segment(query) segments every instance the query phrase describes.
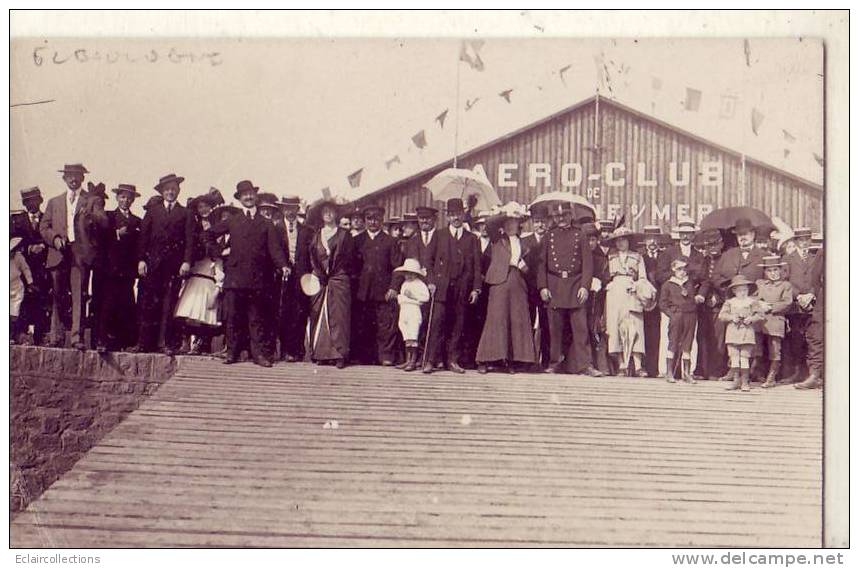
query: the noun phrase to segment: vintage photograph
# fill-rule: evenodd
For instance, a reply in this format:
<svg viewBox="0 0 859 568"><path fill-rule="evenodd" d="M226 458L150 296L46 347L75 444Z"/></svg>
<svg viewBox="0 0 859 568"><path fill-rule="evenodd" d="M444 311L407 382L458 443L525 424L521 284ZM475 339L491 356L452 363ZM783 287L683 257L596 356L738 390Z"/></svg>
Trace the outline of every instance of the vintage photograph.
<svg viewBox="0 0 859 568"><path fill-rule="evenodd" d="M38 32L39 14L24 13L28 26L10 39L10 489L10 547L17 549L293 547L816 548L848 544L845 519L829 525L824 511L824 454L848 456L847 438L825 449L824 396L849 378L824 366L827 312L842 309L827 295L827 247L846 244L846 229L828 223L827 42L820 37L757 34L710 37L598 36L551 29L552 13L514 12L531 35L509 37L485 28L453 37L442 29L406 34L94 34L99 12L68 12L81 34ZM846 29L846 11L818 15Z"/></svg>

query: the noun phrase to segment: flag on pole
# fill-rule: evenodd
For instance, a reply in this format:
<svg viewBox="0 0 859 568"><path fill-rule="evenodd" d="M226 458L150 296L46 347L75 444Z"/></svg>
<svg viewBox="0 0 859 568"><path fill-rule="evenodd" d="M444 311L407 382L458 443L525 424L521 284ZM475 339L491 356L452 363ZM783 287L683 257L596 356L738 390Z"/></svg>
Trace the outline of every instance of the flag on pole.
<svg viewBox="0 0 859 568"><path fill-rule="evenodd" d="M424 129L415 134L412 138L413 143L420 149L423 149L427 144Z"/></svg>
<svg viewBox="0 0 859 568"><path fill-rule="evenodd" d="M513 89L508 89L499 93L499 96L503 98L510 104L511 100L510 96L513 91Z"/></svg>
<svg viewBox="0 0 859 568"><path fill-rule="evenodd" d="M688 87L686 89L686 97L684 102L684 106L685 110L697 112L700 107L702 96L702 91Z"/></svg>
<svg viewBox="0 0 859 568"><path fill-rule="evenodd" d="M559 72L559 77L562 83L566 86L566 82L564 76L565 73L571 68L571 64L569 64L559 69L558 74Z"/></svg>
<svg viewBox="0 0 859 568"><path fill-rule="evenodd" d="M361 178L363 170L363 167L348 176L348 181L351 187L354 189L359 187L361 182Z"/></svg>
<svg viewBox="0 0 859 568"><path fill-rule="evenodd" d="M330 187L325 187L321 189L321 193L323 197L323 198L327 200L331 198L331 194Z"/></svg>
<svg viewBox="0 0 859 568"><path fill-rule="evenodd" d="M751 127L755 135L757 135L761 125L763 123L765 116L757 108L753 108L751 115Z"/></svg>
<svg viewBox="0 0 859 568"><path fill-rule="evenodd" d="M467 111L471 110L480 99L480 97L476 97L476 98L470 100L466 100L465 109Z"/></svg>
<svg viewBox="0 0 859 568"><path fill-rule="evenodd" d="M448 114L449 109L445 109L444 111L437 116L435 120L440 124L440 128L444 128L444 123Z"/></svg>
<svg viewBox="0 0 859 568"><path fill-rule="evenodd" d="M391 158L390 159L385 161L385 163L386 169L390 169L394 163L401 163L401 161L398 155L396 155Z"/></svg>
<svg viewBox="0 0 859 568"><path fill-rule="evenodd" d="M482 40L463 40L461 43L459 60L465 62L474 70L479 71L483 71L485 67L483 61L480 56L480 50L485 42Z"/></svg>

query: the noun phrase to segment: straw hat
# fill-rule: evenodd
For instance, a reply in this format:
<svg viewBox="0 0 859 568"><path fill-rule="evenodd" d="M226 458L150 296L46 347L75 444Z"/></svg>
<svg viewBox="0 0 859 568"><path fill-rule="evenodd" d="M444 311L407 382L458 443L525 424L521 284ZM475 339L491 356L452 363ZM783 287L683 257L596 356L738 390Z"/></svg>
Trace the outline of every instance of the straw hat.
<svg viewBox="0 0 859 568"><path fill-rule="evenodd" d="M422 277L426 277L426 269L422 267L417 259L412 258L408 258L404 261L403 265L394 269L394 272L401 272L410 273L418 275Z"/></svg>

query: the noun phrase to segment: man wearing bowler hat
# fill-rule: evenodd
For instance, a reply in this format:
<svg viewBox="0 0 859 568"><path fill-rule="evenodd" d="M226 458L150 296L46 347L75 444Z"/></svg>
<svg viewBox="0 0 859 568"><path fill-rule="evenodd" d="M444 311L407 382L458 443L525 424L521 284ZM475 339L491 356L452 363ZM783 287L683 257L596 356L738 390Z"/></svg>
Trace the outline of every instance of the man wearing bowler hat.
<svg viewBox="0 0 859 568"><path fill-rule="evenodd" d="M593 373L589 343L586 308L593 276L593 256L587 240L581 229L572 225L572 207L570 203L563 202L555 205L551 211L556 224L547 234L541 251L537 272L537 283L542 300L547 306L550 329L550 365L547 371L559 373L564 365L568 371ZM567 321L570 325L572 339L566 354L563 348L564 328Z"/></svg>
<svg viewBox="0 0 859 568"><path fill-rule="evenodd" d="M422 223L419 238L428 238L424 255L424 264L427 270L428 286L432 294L433 316L429 324L428 351L425 355L424 373L432 373L437 362L441 362L442 354L446 355L447 369L460 374L465 372L459 361L461 352L466 310L466 305L477 303L481 290L482 279L478 238L463 226L464 204L460 198L448 199L446 211L449 225L443 229L434 230L427 236Z"/></svg>
<svg viewBox="0 0 859 568"><path fill-rule="evenodd" d="M353 348L351 352L354 358L364 364L380 363L384 366L392 366L397 358L396 347L397 325L395 304L387 300L386 293L390 288L393 270L401 265L402 261L397 241L392 237L381 230L385 211L381 206L369 205L362 210L366 230L355 239L357 277L353 318L356 333L352 335Z"/></svg>
<svg viewBox="0 0 859 568"><path fill-rule="evenodd" d="M238 183L234 197L242 204L241 212L215 225L209 229L213 236L230 235L230 253L224 265L225 278L224 287L229 308L226 325L228 349L224 364L233 364L239 361L239 350L246 336L250 338L251 357L256 364L263 367L271 367L273 354L267 339L267 332L273 308L268 301L267 284L270 274L278 268L281 272L281 278L285 280L289 277L290 269L283 242L272 223L262 215L257 206L257 195L260 189L247 179Z"/></svg>
<svg viewBox="0 0 859 568"><path fill-rule="evenodd" d="M51 271L53 294L53 307L51 317L51 346L62 347L65 343L65 326L63 322L68 303L66 298L71 297L72 325L72 344L77 348L84 348L81 331L84 297L87 291L89 275L74 258L76 247L72 247L80 235L76 234L76 218L85 201L86 191L81 189L85 175L90 172L81 164L66 164L60 172L67 187L66 191L61 195L55 196L48 201L45 212L40 221L40 232L45 242L61 260Z"/></svg>
<svg viewBox="0 0 859 568"><path fill-rule="evenodd" d="M524 249L528 251L524 259L528 269L524 276L528 290L529 311L532 327L536 321L540 330L540 345L535 346L539 349L537 365L541 370L548 366L550 357L550 336L548 314L540 296L540 291L537 285L536 277L540 254L540 250L543 245L544 239L549 229L549 215L548 208L542 204L537 204L530 208L533 232L521 238Z"/></svg>
<svg viewBox="0 0 859 568"><path fill-rule="evenodd" d="M280 205L283 215L282 235L291 268L291 272L284 286L280 304L278 334L280 341L280 357L287 362L302 361L305 355L304 338L309 310L309 299L300 289L300 278L311 271L309 252L313 231L297 220L301 205L300 198L294 195L281 198Z"/></svg>
<svg viewBox="0 0 859 568"><path fill-rule="evenodd" d="M164 353L170 355L175 353L181 339L173 322L173 315L180 287L178 279L189 274L195 248L194 230L195 226L193 213L177 201L183 177L171 173L162 177L154 188L163 199L151 201L142 221L138 245L138 274L141 286L139 301L139 327L137 344L129 350L135 352L153 352L162 342Z"/></svg>
<svg viewBox="0 0 859 568"><path fill-rule="evenodd" d="M39 186L20 190L24 211L13 215L10 220L11 232L23 236L23 253L33 277L33 293L25 295L21 308L22 330L32 323L34 327L33 345L41 345L46 339L50 329L51 313L51 275L47 268L48 245L40 233L39 227L43 214L41 210L43 200Z"/></svg>
<svg viewBox="0 0 859 568"><path fill-rule="evenodd" d="M134 285L138 275L135 257L137 252L142 220L131 211L132 204L140 195L133 184L121 184L110 190L116 195L117 208L107 212L109 222L104 263L101 269L103 286L103 298L99 313L95 315L99 318L99 334L96 348L100 352L128 348L137 342L137 318L134 291Z"/></svg>

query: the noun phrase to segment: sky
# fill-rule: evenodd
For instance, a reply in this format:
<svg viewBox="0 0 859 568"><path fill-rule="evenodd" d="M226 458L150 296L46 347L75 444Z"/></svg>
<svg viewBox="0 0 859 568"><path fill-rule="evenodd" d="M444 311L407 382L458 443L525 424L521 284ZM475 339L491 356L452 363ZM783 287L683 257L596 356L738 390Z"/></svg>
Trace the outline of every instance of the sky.
<svg viewBox="0 0 859 568"><path fill-rule="evenodd" d="M264 191L299 195L312 202L323 188L352 199L401 179L592 96L600 84L602 94L676 126L819 184L824 172L812 156L823 153L823 47L818 40L750 38L747 60L744 39L486 39L479 52L485 68L479 72L458 61L461 42L457 39L385 38L130 40L88 38L80 39L33 38L11 40L11 208L20 207L19 190L38 184L47 198L65 188L57 171L64 163L83 162L91 172L88 181L104 181L109 189L123 182L137 185L146 201L159 177L172 172L185 177L183 196L198 195L215 185L229 201L238 181L249 178ZM703 93L698 111L683 108L688 87ZM719 118L724 96L738 101L733 118ZM756 136L750 128L752 107L765 117ZM346 176L363 167L361 186L351 189ZM410 139L424 129L428 146L419 150ZM609 70L610 93L597 63L601 59ZM434 118L447 108L449 112L443 129ZM512 88L509 103L498 94ZM395 156L399 158L388 169L384 163ZM477 97L469 112L463 106ZM54 102L16 106L46 100Z"/></svg>

